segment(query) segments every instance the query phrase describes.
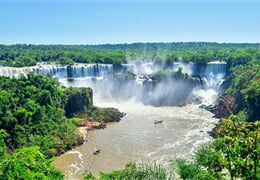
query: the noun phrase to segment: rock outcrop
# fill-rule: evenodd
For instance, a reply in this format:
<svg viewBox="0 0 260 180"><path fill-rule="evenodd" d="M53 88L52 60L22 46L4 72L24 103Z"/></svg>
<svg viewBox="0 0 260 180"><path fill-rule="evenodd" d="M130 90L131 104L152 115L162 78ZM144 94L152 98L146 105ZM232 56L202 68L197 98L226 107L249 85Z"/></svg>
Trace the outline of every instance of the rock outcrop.
<svg viewBox="0 0 260 180"><path fill-rule="evenodd" d="M235 97L231 96L233 95L226 94L219 97L218 104L214 106L206 107L206 109L215 114L214 117L219 118L227 117L231 115L232 114L237 114L239 111L239 104L237 104Z"/></svg>
<svg viewBox="0 0 260 180"><path fill-rule="evenodd" d="M93 93L91 88L73 88L69 87L71 88L65 88L64 91L67 99L64 108L66 117L70 118L73 117L87 118L91 121L102 122L102 123L113 122L118 122L124 115L124 113L120 112L118 109L114 108L101 108L93 106Z"/></svg>
<svg viewBox="0 0 260 180"><path fill-rule="evenodd" d="M67 100L64 107L66 117L74 117L72 116L76 113L84 113L87 109L91 109L93 105L93 93L91 88L75 88L69 87L71 88L65 88L65 92L67 99Z"/></svg>

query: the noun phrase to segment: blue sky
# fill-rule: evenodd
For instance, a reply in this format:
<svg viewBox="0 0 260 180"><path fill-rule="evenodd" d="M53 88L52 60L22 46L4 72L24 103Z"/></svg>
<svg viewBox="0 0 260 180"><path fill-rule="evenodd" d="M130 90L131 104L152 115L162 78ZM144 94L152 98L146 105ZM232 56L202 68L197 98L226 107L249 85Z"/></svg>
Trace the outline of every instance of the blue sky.
<svg viewBox="0 0 260 180"><path fill-rule="evenodd" d="M72 3L67 1L46 2L14 1L5 2L0 0L0 44L30 43L31 44L94 44L117 43L148 42L179 42L196 41L219 42L260 42L260 2L224 2L201 1L171 2L120 2L111 2L105 1L101 2L86 2L80 1Z"/></svg>

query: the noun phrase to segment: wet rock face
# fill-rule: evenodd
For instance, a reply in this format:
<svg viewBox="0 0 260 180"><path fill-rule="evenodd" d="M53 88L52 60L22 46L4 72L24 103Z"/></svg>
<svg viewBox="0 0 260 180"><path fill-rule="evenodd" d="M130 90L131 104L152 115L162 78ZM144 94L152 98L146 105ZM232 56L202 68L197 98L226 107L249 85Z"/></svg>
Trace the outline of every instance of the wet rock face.
<svg viewBox="0 0 260 180"><path fill-rule="evenodd" d="M101 108L93 106L93 92L91 88L66 88L64 91L67 97L67 101L66 101L64 109L65 109L65 116L69 118L77 116L87 117L89 120L103 123L112 122L116 122L120 121L124 114L117 109L115 108ZM102 126L99 128L104 128L102 123ZM96 129L100 127L97 125Z"/></svg>
<svg viewBox="0 0 260 180"><path fill-rule="evenodd" d="M240 106L239 108L239 103L237 103L235 97L231 96L233 95L226 94L219 97L218 104L214 105L207 106L203 105L200 106L200 108L203 108L213 113L215 118L219 118L219 119L227 117L231 115L232 114L236 114L239 112ZM217 138L218 136L217 131L218 133L219 125L216 125L209 133L213 138ZM221 119L220 121L222 121Z"/></svg>
<svg viewBox="0 0 260 180"><path fill-rule="evenodd" d="M230 116L232 114L237 114L239 111L239 104L237 104L235 97L231 96L233 95L225 94L227 95L222 95L219 99L218 104L213 106L206 106L201 108L204 108L215 114L214 117L217 118L221 118Z"/></svg>
<svg viewBox="0 0 260 180"><path fill-rule="evenodd" d="M65 89L65 94L67 95L67 99L68 99L65 105L65 113L66 117L72 117L74 113L82 113L86 111L88 109L92 108L93 104L93 93L91 88L69 88Z"/></svg>

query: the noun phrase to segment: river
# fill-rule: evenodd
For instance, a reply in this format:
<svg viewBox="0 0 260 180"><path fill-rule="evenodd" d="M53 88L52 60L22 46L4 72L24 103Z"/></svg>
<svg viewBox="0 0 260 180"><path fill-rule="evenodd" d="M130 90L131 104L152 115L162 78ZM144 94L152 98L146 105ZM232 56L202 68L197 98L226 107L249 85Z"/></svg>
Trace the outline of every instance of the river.
<svg viewBox="0 0 260 180"><path fill-rule="evenodd" d="M194 149L197 145L212 140L208 133L214 125L213 123L217 121L210 112L200 108L196 105L190 105L179 107L155 107L141 104L133 101L121 102L103 102L99 100L95 100L95 105L102 107L115 107L126 114L119 123L111 123L103 130L98 130L90 131L86 143L60 156L55 160L54 165L66 175L65 179L82 179L85 171L90 171L97 177L100 171L105 172L110 172L113 170L122 169L126 163L130 161L141 162L148 162L155 161L163 165L169 170L171 166L170 161L175 157L187 157ZM101 152L97 155L93 155L94 148L100 148ZM153 124L154 120L163 120L162 124Z"/></svg>

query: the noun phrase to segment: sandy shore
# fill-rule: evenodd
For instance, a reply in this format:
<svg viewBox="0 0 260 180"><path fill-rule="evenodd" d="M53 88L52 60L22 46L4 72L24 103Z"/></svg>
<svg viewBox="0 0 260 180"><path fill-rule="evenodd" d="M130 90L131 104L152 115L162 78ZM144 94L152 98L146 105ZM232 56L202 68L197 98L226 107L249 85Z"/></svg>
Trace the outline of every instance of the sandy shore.
<svg viewBox="0 0 260 180"><path fill-rule="evenodd" d="M97 129L101 129L106 127L106 124L101 123L96 121L87 121L83 122L79 127L77 127L78 132L83 136L84 141L86 141L86 140L88 136L88 131L91 130Z"/></svg>

